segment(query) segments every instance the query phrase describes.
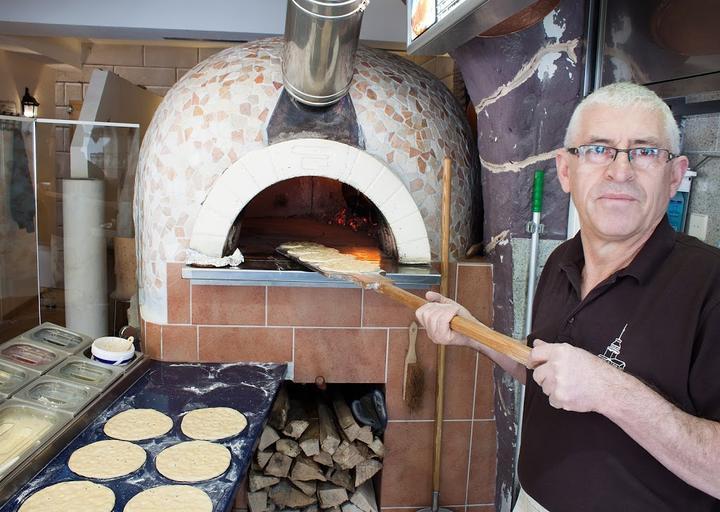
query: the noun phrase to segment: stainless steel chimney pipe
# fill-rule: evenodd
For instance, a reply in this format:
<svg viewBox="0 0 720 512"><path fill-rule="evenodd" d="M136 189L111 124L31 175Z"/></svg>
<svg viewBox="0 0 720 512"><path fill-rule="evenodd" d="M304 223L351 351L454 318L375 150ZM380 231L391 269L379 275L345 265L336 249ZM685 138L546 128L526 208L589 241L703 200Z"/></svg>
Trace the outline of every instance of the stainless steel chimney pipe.
<svg viewBox="0 0 720 512"><path fill-rule="evenodd" d="M285 43L282 62L282 68L285 88L295 98L302 103L313 106L326 106L335 103L348 92L354 71L354 58L358 43L363 13L370 0L288 0L285 31Z"/></svg>

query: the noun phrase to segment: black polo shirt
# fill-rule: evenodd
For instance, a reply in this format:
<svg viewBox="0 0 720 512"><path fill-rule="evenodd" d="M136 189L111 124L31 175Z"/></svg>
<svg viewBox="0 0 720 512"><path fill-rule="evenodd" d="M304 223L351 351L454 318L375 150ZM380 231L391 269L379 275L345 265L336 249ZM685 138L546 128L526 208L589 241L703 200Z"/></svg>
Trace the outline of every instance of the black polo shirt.
<svg viewBox="0 0 720 512"><path fill-rule="evenodd" d="M566 342L601 356L608 362L641 379L681 409L693 415L720 421L720 251L691 237L675 233L664 218L631 264L602 282L581 301L580 288L584 257L579 234L556 249L548 260L540 278L533 309L534 329L528 338L560 343ZM520 484L536 500L551 511L695 511L720 510L720 502L685 483L665 468L610 420L598 413L577 413L554 409L528 370L519 469Z"/></svg>

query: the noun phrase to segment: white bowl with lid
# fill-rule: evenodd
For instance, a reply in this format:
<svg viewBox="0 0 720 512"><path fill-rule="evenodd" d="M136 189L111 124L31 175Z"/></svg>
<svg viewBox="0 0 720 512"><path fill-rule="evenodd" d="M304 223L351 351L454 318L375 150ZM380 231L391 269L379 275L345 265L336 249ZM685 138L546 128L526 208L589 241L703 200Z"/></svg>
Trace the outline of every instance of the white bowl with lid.
<svg viewBox="0 0 720 512"><path fill-rule="evenodd" d="M135 350L132 337L127 339L119 337L109 336L95 339L91 347L91 352L93 359L106 364L115 366L127 364L132 360L135 354Z"/></svg>

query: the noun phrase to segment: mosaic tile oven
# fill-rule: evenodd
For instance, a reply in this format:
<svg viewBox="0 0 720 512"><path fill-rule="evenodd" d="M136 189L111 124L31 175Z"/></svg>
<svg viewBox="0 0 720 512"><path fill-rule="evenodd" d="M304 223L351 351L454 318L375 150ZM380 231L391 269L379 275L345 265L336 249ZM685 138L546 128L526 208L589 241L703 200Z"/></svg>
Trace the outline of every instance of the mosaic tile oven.
<svg viewBox="0 0 720 512"><path fill-rule="evenodd" d="M402 370L413 312L377 294L357 288L327 288L217 285L182 278L190 246L215 254L221 249L229 227L244 205L279 180L304 176L320 176L341 181L364 193L384 215L393 232L400 259L438 259L442 159L447 155L454 160L451 252L462 254L471 241L471 206L478 176L478 161L472 157L466 120L449 91L426 71L394 55L359 47L350 94L363 142L355 147L335 140L301 137L269 144L267 131L283 89L281 67L282 39L271 39L245 44L218 53L189 71L167 94L147 132L140 155L136 200L140 297L144 350L152 358L167 361L255 361L292 363L294 382L311 383L320 375L329 383L371 383L385 387L390 422L384 438L387 450L379 497L383 512L430 505L435 368L435 347L421 329L417 347L428 385L418 410L410 411L402 400ZM445 441L441 483L441 505L474 512L494 509L495 445L492 366L465 347L448 347ZM461 261L452 265L450 293L483 322L492 325L492 267L483 261ZM238 508L246 508L245 492L238 492Z"/></svg>
<svg viewBox="0 0 720 512"><path fill-rule="evenodd" d="M283 88L281 67L282 39L269 39L240 45L216 54L193 68L167 93L147 132L140 155L136 204L136 222L140 236L138 241L141 314L146 321L167 323L167 262L184 263L188 246L210 253L218 252L219 241L246 202L273 182L300 175L321 175L343 181L366 193L386 216L407 260L438 255L441 161L446 155L454 160L452 252L465 249L470 242L471 222L469 214L478 166L468 147L469 133L463 115L449 91L426 71L403 59L384 52L361 47L357 51L355 76L350 91L366 151L335 142L320 140L293 141L267 146L266 126ZM322 169L301 163L293 151L315 151L322 147L337 163ZM234 188L223 186L232 181Z"/></svg>

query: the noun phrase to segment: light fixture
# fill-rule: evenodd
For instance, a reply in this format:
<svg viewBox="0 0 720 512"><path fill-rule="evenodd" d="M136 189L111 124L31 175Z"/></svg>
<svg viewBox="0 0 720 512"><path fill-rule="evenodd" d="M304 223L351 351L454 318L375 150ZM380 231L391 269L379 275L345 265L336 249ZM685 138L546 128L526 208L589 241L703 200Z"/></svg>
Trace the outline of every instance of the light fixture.
<svg viewBox="0 0 720 512"><path fill-rule="evenodd" d="M39 104L35 98L30 94L28 89L26 86L24 95L21 101L23 116L26 117L33 118L37 117L37 111Z"/></svg>

